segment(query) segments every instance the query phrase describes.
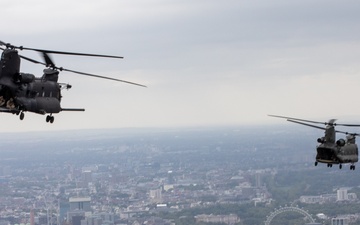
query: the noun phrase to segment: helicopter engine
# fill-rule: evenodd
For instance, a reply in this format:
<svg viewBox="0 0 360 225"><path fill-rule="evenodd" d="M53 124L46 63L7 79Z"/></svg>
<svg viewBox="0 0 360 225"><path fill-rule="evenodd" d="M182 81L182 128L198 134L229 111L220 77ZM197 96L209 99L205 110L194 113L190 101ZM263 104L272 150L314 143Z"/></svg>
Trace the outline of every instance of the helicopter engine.
<svg viewBox="0 0 360 225"><path fill-rule="evenodd" d="M324 143L325 141L325 137L320 137L322 138L318 138L317 141L319 143Z"/></svg>
<svg viewBox="0 0 360 225"><path fill-rule="evenodd" d="M345 140L341 138L341 140L340 138L337 142L336 140L336 145L340 147L344 146L346 142Z"/></svg>
<svg viewBox="0 0 360 225"><path fill-rule="evenodd" d="M17 77L18 80L22 83L30 83L34 81L35 80L35 76L33 74L25 73L20 73Z"/></svg>

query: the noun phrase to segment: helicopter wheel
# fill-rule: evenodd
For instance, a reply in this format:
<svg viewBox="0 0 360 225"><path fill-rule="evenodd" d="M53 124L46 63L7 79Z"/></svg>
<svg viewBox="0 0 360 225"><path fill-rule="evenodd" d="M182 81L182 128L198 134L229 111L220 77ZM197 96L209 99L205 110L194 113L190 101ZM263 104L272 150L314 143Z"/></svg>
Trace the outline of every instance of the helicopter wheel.
<svg viewBox="0 0 360 225"><path fill-rule="evenodd" d="M317 166L318 164L317 160L314 165Z"/></svg>
<svg viewBox="0 0 360 225"><path fill-rule="evenodd" d="M355 165L351 165L350 168L350 170L355 170Z"/></svg>
<svg viewBox="0 0 360 225"><path fill-rule="evenodd" d="M46 118L46 122L48 122L53 123L54 121L54 117L50 115L49 114Z"/></svg>
<svg viewBox="0 0 360 225"><path fill-rule="evenodd" d="M339 169L342 169L342 164L339 164Z"/></svg>
<svg viewBox="0 0 360 225"><path fill-rule="evenodd" d="M19 117L21 121L22 120L23 120L25 115L23 114L25 113L21 112Z"/></svg>

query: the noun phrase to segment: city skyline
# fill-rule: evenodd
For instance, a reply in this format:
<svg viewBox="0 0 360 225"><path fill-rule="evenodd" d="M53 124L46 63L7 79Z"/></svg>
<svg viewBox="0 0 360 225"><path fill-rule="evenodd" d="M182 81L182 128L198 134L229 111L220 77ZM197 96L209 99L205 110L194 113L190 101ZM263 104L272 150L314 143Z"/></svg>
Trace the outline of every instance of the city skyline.
<svg viewBox="0 0 360 225"><path fill-rule="evenodd" d="M16 142L1 136L4 149L0 152L0 214L1 224L26 224L33 219L35 225L60 224L65 221L72 225L80 225L82 220L89 225L97 225L104 215L109 224L133 224L136 220L151 221L155 218L161 222L154 223L168 225L184 220L183 224L193 224L197 221L218 221L226 218L240 224L253 225L263 224L267 217L282 207L291 206L299 207L311 214L315 220L327 225L332 218L345 218L358 223L360 219L358 208L360 192L359 183L359 173L348 168L327 168L325 165L314 167L315 151L311 142L313 136L303 130L296 130L297 136L293 136L295 131L291 129L275 128L272 132L260 128L248 131L240 129L227 128L225 129L156 131L143 133L114 130L101 133L95 132L84 132L62 135L62 140L52 140L53 132L46 132L35 139L33 133L18 137ZM280 216L274 218L274 224L299 224L305 219L301 213L288 218Z"/></svg>

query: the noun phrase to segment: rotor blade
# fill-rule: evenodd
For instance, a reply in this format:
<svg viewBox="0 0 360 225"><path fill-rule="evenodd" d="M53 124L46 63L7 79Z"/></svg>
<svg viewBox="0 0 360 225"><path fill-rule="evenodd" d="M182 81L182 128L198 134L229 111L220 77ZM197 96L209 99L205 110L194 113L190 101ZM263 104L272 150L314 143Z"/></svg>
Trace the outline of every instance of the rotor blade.
<svg viewBox="0 0 360 225"><path fill-rule="evenodd" d="M0 45L9 46L10 46L13 48L19 49L22 50L28 50L37 51L43 53L48 53L59 54L70 55L85 56L98 57L113 58L117 58L121 59L125 58L121 56L109 55L98 54L86 53L81 53L71 52L61 51L49 50L43 49L31 48L20 46L15 46L8 43L6 43L0 40Z"/></svg>
<svg viewBox="0 0 360 225"><path fill-rule="evenodd" d="M356 133L352 133L346 132L347 135L358 136L360 136L360 134Z"/></svg>
<svg viewBox="0 0 360 225"><path fill-rule="evenodd" d="M342 126L355 127L360 127L360 124L342 124L336 123L333 125Z"/></svg>
<svg viewBox="0 0 360 225"><path fill-rule="evenodd" d="M111 80L115 81L122 82L126 83L143 87L147 87L147 86L140 84L123 80L118 79L104 76L87 73L76 71L68 69L67 69L60 67L60 68L53 66L55 70L56 69L57 69L61 71L65 71L74 73L82 75L94 77L98 78ZM19 55L21 58L31 62L34 63L43 65L48 66L47 64L30 58L20 55Z"/></svg>
<svg viewBox="0 0 360 225"><path fill-rule="evenodd" d="M46 64L42 62L29 58L21 55L18 56L21 57L21 58L36 64L41 64L46 66Z"/></svg>
<svg viewBox="0 0 360 225"><path fill-rule="evenodd" d="M55 67L55 65L53 61L47 53L43 52L42 51L42 55L47 66L51 67Z"/></svg>
<svg viewBox="0 0 360 225"><path fill-rule="evenodd" d="M283 118L287 119L300 121L312 123L328 125L337 126L341 126L356 127L360 127L360 124L349 124L333 123L337 120L336 119L332 119L328 121L330 122L322 122L307 120L295 118L282 116L272 115L267 115L271 117Z"/></svg>
<svg viewBox="0 0 360 225"><path fill-rule="evenodd" d="M316 121L307 120L295 118L283 116L273 115L267 115L271 117L284 118L288 120L295 120L299 121L312 123L321 124L327 125L329 123L324 122L320 122Z"/></svg>
<svg viewBox="0 0 360 225"><path fill-rule="evenodd" d="M305 123L301 122L295 120L287 119L287 121L303 125L319 129L324 130L326 130L326 128L318 126Z"/></svg>
<svg viewBox="0 0 360 225"><path fill-rule="evenodd" d="M291 120L288 119L287 121L300 124L303 125L315 128L323 130L326 130L326 128L321 127L313 125L300 122L299 121ZM352 133L336 130L335 131L335 132L345 134L347 135L348 134L356 136L358 136L360 135L356 133Z"/></svg>
<svg viewBox="0 0 360 225"><path fill-rule="evenodd" d="M340 130L335 130L335 132L344 134L348 135L346 134L350 134L349 132L339 131ZM352 135L353 134L351 134L351 135ZM354 135L355 135L355 134L354 133Z"/></svg>
<svg viewBox="0 0 360 225"><path fill-rule="evenodd" d="M66 55L71 55L84 56L99 57L112 58L116 58L123 59L123 57L122 56L106 55L99 54L83 53L70 52L60 51L50 50L40 49L34 48L20 47L21 49L26 50L31 50L40 52L45 53L61 54Z"/></svg>
<svg viewBox="0 0 360 225"><path fill-rule="evenodd" d="M87 73L71 70L63 68L57 68L64 71L65 71L74 73L82 75L94 77L98 78L111 80L115 81L122 82L130 84L139 86L143 87L147 87L147 86L140 84L136 83L123 80L113 78L104 76L98 75Z"/></svg>

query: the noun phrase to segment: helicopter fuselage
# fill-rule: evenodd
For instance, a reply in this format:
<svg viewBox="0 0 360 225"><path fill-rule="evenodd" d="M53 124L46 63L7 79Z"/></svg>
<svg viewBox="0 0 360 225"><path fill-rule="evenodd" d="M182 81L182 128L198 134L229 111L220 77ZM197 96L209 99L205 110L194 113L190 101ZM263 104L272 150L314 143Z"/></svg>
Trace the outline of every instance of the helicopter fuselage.
<svg viewBox="0 0 360 225"><path fill-rule="evenodd" d="M317 141L319 144L316 148L317 152L315 160L315 167L320 163L326 163L328 167L332 167L333 164L339 164L339 168L341 169L343 164L350 163L350 170L355 170L355 163L358 162L358 148L355 137L360 135L360 134L356 133L352 133L336 130L335 131L335 126L341 126L360 127L360 124L341 124L335 123L336 119L331 119L327 122L322 122L314 121L282 116L272 115L268 115L272 117L283 118L287 119L287 121L298 124L318 129L324 130L324 136L317 139ZM341 133L346 134L346 140L341 138L336 141L336 133ZM326 127L320 127L315 124L324 124Z"/></svg>
<svg viewBox="0 0 360 225"><path fill-rule="evenodd" d="M24 112L27 111L40 114L47 114L46 121L51 123L55 120L52 114L62 111L86 111L82 108L62 108L60 104L61 100L61 89L70 89L72 85L58 83L58 79L59 71L64 71L84 76L91 77L125 83L143 87L147 87L141 84L111 77L67 69L62 67L57 67L49 54L57 54L77 56L95 57L106 58L123 59L122 56L98 54L48 50L36 48L32 48L21 46L17 46L4 42L0 40L0 48L2 51L0 63L0 112L4 112L20 114L20 119L24 120ZM44 65L46 68L42 77L35 77L33 74L20 72L20 65L21 59L37 64ZM18 50L34 51L42 54L43 62L18 54Z"/></svg>
<svg viewBox="0 0 360 225"><path fill-rule="evenodd" d="M28 111L41 114L54 113L59 113L61 110L60 101L61 97L60 88L58 83L37 78L30 83L26 84L22 84L21 89L18 94L15 100L16 104L21 110Z"/></svg>
<svg viewBox="0 0 360 225"><path fill-rule="evenodd" d="M2 54L0 64L0 111L20 114L20 119L24 118L23 112L27 111L39 114L49 114L46 120L48 122L53 122L54 119L51 114L67 110L61 108L60 101L61 103L61 89L66 88L68 89L72 86L58 83L58 71L49 68L45 69L42 77L35 77L33 74L20 72L20 58L16 49L5 49ZM68 109L70 111L85 111L82 109Z"/></svg>
<svg viewBox="0 0 360 225"><path fill-rule="evenodd" d="M349 143L342 146L339 146L335 144L321 144L317 147L316 151L317 149L316 161L321 163L334 164L338 164L353 163L351 164L358 162L358 149L357 145L352 143Z"/></svg>

